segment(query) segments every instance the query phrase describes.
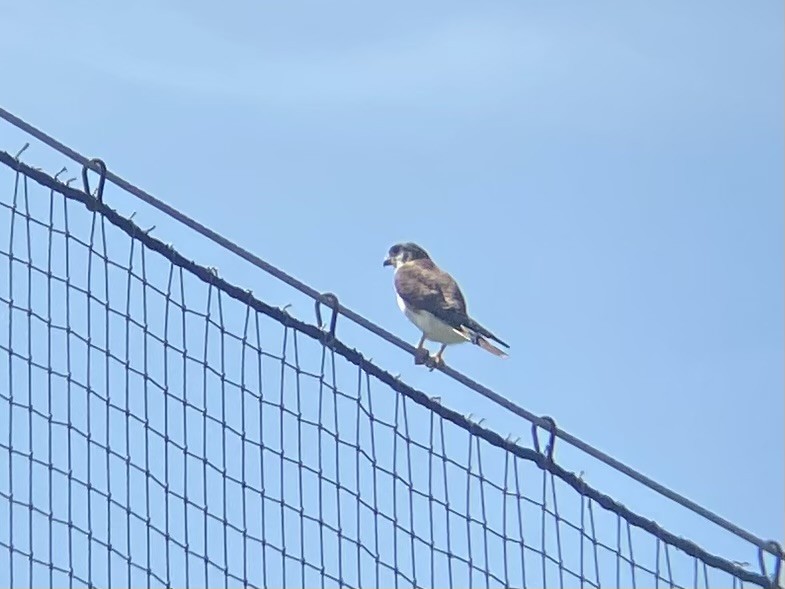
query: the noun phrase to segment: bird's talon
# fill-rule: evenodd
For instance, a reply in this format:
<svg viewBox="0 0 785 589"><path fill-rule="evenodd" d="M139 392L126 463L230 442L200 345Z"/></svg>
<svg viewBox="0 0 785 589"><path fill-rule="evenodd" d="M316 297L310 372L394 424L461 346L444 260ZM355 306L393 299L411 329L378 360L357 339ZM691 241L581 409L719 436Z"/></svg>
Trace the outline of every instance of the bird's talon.
<svg viewBox="0 0 785 589"><path fill-rule="evenodd" d="M429 371L433 371L436 368L444 366L444 361L441 356L429 356L425 363L429 367Z"/></svg>

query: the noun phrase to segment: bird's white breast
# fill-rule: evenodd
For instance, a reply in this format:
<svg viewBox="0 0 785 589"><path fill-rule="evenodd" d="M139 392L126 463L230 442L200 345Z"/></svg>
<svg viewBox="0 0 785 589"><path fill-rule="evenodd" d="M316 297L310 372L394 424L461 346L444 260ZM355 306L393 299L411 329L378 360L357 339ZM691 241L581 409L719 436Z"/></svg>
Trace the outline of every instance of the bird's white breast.
<svg viewBox="0 0 785 589"><path fill-rule="evenodd" d="M397 299L398 305L409 320L417 326L423 333L427 339L435 342L447 344L454 344L467 341L467 338L463 336L449 325L436 317L428 311L416 311L409 308L401 297L397 295Z"/></svg>
<svg viewBox="0 0 785 589"><path fill-rule="evenodd" d="M403 299L396 293L397 303L402 312L404 312L407 316L408 318L408 311L407 307Z"/></svg>

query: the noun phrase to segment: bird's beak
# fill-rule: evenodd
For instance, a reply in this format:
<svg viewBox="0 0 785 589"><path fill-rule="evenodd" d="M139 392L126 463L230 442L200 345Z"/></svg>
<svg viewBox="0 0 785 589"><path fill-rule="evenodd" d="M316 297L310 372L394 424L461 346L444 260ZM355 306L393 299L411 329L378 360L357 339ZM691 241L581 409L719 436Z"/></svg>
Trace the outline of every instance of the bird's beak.
<svg viewBox="0 0 785 589"><path fill-rule="evenodd" d="M388 257L384 259L383 266L392 266L393 264L393 263L390 257Z"/></svg>

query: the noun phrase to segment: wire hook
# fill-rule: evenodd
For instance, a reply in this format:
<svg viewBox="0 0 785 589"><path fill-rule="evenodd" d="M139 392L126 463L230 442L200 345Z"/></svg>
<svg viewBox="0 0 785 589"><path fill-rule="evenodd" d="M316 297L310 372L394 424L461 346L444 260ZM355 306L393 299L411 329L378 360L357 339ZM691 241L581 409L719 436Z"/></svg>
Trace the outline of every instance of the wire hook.
<svg viewBox="0 0 785 589"><path fill-rule="evenodd" d="M329 305L332 310L332 314L329 327L328 336L331 341L334 338L338 314L340 306L337 296L332 293L323 293L320 299L315 300L315 310L317 322L319 329L323 328L324 324L322 320L321 309L321 303L323 302L328 305Z"/></svg>
<svg viewBox="0 0 785 589"><path fill-rule="evenodd" d="M103 203L103 191L106 178L107 168L105 163L101 159L93 158L84 165L82 171L82 176L85 194L91 195L91 192L88 177L88 169L95 167L99 176L99 181L95 197L101 203Z"/></svg>
<svg viewBox="0 0 785 589"><path fill-rule="evenodd" d="M549 461L552 461L553 457L557 427L554 419L549 416L543 416L540 418L548 424L546 429L549 433L548 443L544 452L541 452L540 444L537 433L538 424L534 423L532 426L532 433L534 448L539 453L543 453Z"/></svg>
<svg viewBox="0 0 785 589"><path fill-rule="evenodd" d="M772 540L767 543L770 549L777 554L771 579L771 585L774 589L780 587L779 582L781 569L783 550L779 543ZM764 577L769 577L768 574L764 556L764 548L759 548L758 552L760 569Z"/></svg>

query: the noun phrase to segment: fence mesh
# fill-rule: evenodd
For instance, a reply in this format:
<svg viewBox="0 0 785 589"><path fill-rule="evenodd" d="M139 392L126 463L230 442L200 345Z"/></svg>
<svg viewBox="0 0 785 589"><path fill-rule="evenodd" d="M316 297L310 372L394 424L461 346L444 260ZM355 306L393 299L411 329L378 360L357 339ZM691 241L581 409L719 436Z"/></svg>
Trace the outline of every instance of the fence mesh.
<svg viewBox="0 0 785 589"><path fill-rule="evenodd" d="M515 445L400 382L315 326L300 322L192 262L90 196L2 153L0 157L0 450L0 586L322 586L715 587L768 586L767 578L711 555L627 511L540 452Z"/></svg>

